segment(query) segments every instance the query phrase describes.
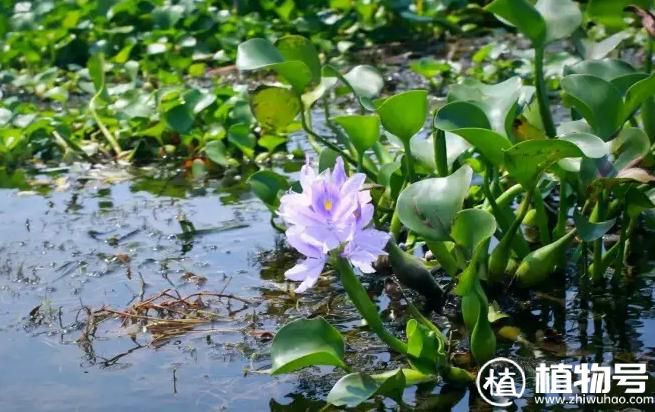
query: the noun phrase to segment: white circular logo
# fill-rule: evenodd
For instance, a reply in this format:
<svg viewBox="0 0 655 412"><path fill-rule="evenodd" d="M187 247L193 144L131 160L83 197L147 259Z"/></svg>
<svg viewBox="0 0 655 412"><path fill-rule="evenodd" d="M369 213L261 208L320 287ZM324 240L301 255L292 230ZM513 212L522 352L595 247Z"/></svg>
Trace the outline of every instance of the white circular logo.
<svg viewBox="0 0 655 412"><path fill-rule="evenodd" d="M510 359L502 357L498 357L491 360L484 364L478 373L476 381L476 387L482 399L491 405L499 407L506 407L512 404L512 400L520 398L524 394L526 383L526 378L523 369L514 361Z"/></svg>

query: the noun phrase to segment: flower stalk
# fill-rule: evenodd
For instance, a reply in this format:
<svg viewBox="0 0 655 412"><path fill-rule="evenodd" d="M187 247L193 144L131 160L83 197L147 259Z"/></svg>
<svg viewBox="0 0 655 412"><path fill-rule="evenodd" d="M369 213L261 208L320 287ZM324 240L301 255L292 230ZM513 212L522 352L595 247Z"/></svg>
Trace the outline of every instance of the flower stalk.
<svg viewBox="0 0 655 412"><path fill-rule="evenodd" d="M397 352L407 354L407 345L392 334L385 328L377 307L371 300L367 292L357 278L350 263L345 259L336 253L332 253L332 264L336 268L345 289L350 299L367 323L373 332L385 343L391 348Z"/></svg>

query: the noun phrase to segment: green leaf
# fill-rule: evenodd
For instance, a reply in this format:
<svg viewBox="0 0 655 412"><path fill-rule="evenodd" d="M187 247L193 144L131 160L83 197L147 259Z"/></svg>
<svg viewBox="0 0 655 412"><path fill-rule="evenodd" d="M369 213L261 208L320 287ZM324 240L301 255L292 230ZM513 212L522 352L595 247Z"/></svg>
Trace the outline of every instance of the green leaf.
<svg viewBox="0 0 655 412"><path fill-rule="evenodd" d="M398 401L402 399L402 394L406 384L405 376L401 369L398 369L383 375L371 376L362 372L352 373L344 376L336 383L327 396L327 402L335 406L353 408L357 406L376 395L386 395Z"/></svg>
<svg viewBox="0 0 655 412"><path fill-rule="evenodd" d="M618 47L622 41L630 37L630 34L625 31L620 31L598 42L595 42L589 39L582 39L581 42L585 59L592 60L596 60L605 58L610 53Z"/></svg>
<svg viewBox="0 0 655 412"><path fill-rule="evenodd" d="M465 248L469 253L470 257L473 253L474 249L482 242L490 238L496 232L496 222L494 216L490 213L481 209L466 209L458 212L454 220L451 231L451 237L459 245Z"/></svg>
<svg viewBox="0 0 655 412"><path fill-rule="evenodd" d="M272 367L271 372L273 375L292 372L309 366L320 365L330 365L345 368L344 358L344 342L340 333L322 317L312 319L298 319L287 324L278 331L273 340L271 349Z"/></svg>
<svg viewBox="0 0 655 412"><path fill-rule="evenodd" d="M301 61L310 69L312 82L317 83L320 81L321 75L321 65L318 53L309 39L299 35L288 35L279 39L275 45L285 61Z"/></svg>
<svg viewBox="0 0 655 412"><path fill-rule="evenodd" d="M607 221L602 222L592 223L576 209L574 212L573 218L579 237L586 242L592 242L604 236L616 223L616 219L612 219Z"/></svg>
<svg viewBox="0 0 655 412"><path fill-rule="evenodd" d="M485 114L491 127L482 126L478 113L474 114L476 121L471 123L479 125L469 127L489 128L506 137L510 135L520 106L530 101L534 92L534 87L528 86L523 86L522 80L518 77L512 77L498 84L488 85L474 79L465 79L462 83L451 86L448 95L448 102L467 101L479 107Z"/></svg>
<svg viewBox="0 0 655 412"><path fill-rule="evenodd" d="M266 39L260 38L253 38L242 43L238 46L237 50L236 65L239 70L245 71L262 69L283 62L284 58L277 48L271 42Z"/></svg>
<svg viewBox="0 0 655 412"><path fill-rule="evenodd" d="M559 140L568 141L574 143L583 152L585 157L597 159L609 155L609 146L598 137L590 133L578 132L573 132L560 137ZM558 164L564 169L573 172L579 172L581 159L574 159L566 158L559 160Z"/></svg>
<svg viewBox="0 0 655 412"><path fill-rule="evenodd" d="M344 129L350 140L360 154L362 154L376 143L379 139L380 127L380 118L376 115L342 115L334 118L334 121Z"/></svg>
<svg viewBox="0 0 655 412"><path fill-rule="evenodd" d="M270 170L260 170L249 177L248 182L256 196L272 211L276 211L279 205L279 193L289 189L290 185L286 178Z"/></svg>
<svg viewBox="0 0 655 412"><path fill-rule="evenodd" d="M547 36L546 22L537 9L528 0L495 0L486 6L485 9L496 15L507 23L516 27L520 32L531 40L533 44L539 46L545 43Z"/></svg>
<svg viewBox="0 0 655 412"><path fill-rule="evenodd" d="M397 94L386 99L378 108L378 112L380 116L382 124L385 129L405 142L409 142L412 137L421 130L425 122L428 110L427 97L427 92L424 90L413 90Z"/></svg>
<svg viewBox="0 0 655 412"><path fill-rule="evenodd" d="M250 125L243 123L239 123L231 126L228 130L228 141L236 146L247 157L252 158L254 155L254 148L256 144L256 138L250 131Z"/></svg>
<svg viewBox="0 0 655 412"><path fill-rule="evenodd" d="M621 130L617 137L610 142L611 147L611 151L614 157L612 164L617 171L624 169L648 154L650 150L650 141L647 135L642 129L634 127L629 127Z"/></svg>
<svg viewBox="0 0 655 412"><path fill-rule="evenodd" d="M496 339L488 318L488 302L483 290L478 283L474 293L476 293L480 302L480 309L476 324L471 334L470 340L471 352L474 358L480 366L495 356L496 346Z"/></svg>
<svg viewBox="0 0 655 412"><path fill-rule="evenodd" d="M96 94L105 101L109 101L109 96L106 89L105 84L105 79L104 64L105 62L103 53L96 53L89 58L87 64L87 68L89 72L89 75L93 83Z"/></svg>
<svg viewBox="0 0 655 412"><path fill-rule="evenodd" d="M255 38L242 43L238 47L237 52L236 65L238 69L243 71L267 69L272 69L292 86L295 92L301 94L307 86L315 80L315 74L305 61L299 60L289 60L268 40L259 38ZM285 50L288 56L295 56L292 46ZM298 52L296 58L304 53Z"/></svg>
<svg viewBox="0 0 655 412"><path fill-rule="evenodd" d="M319 172L323 172L325 170L329 169L333 169L336 163L336 160L341 154L330 148L326 147L321 150L321 152L319 155L319 162L318 166Z"/></svg>
<svg viewBox="0 0 655 412"><path fill-rule="evenodd" d="M406 227L427 239L439 241L450 240L451 227L456 214L461 210L464 200L467 195L472 176L472 169L468 166L463 166L451 175L443 178L433 178L425 179L410 185L403 190L399 196L397 203L397 210L400 220Z"/></svg>
<svg viewBox="0 0 655 412"><path fill-rule="evenodd" d="M617 88L607 81L595 76L589 75L569 75L562 79L561 84L562 88L565 92L568 99L579 113L583 116L598 136L604 140L607 141L618 128L622 122L618 121L621 114L623 105L622 98Z"/></svg>
<svg viewBox="0 0 655 412"><path fill-rule="evenodd" d="M633 84L627 91L625 97L625 101L620 119L621 123L625 121L634 114L634 113L645 100L655 94L655 73L648 77Z"/></svg>
<svg viewBox="0 0 655 412"><path fill-rule="evenodd" d="M258 145L266 149L270 152L272 152L279 146L287 142L287 138L283 136L273 135L269 134L265 134L258 139L257 142Z"/></svg>
<svg viewBox="0 0 655 412"><path fill-rule="evenodd" d="M615 59L605 59L603 60L585 60L568 67L564 70L566 75L575 74L584 74L598 77L609 82L624 76L634 74L635 70L633 66L623 60Z"/></svg>
<svg viewBox="0 0 655 412"><path fill-rule="evenodd" d="M226 153L226 148L222 141L218 140L214 140L209 142L205 146L205 152L208 158L213 162L217 164L225 167L229 167L229 158Z"/></svg>
<svg viewBox="0 0 655 412"><path fill-rule="evenodd" d="M429 331L426 327L418 323L415 319L411 319L406 323L407 347L407 354L411 357L410 362L414 368L424 373L431 374L436 373L438 364L438 353L439 343L438 338L433 331Z"/></svg>
<svg viewBox="0 0 655 412"><path fill-rule="evenodd" d="M582 14L576 2L569 0L538 0L535 7L545 21L546 25L546 43L569 37L582 23Z"/></svg>
<svg viewBox="0 0 655 412"><path fill-rule="evenodd" d="M563 158L575 158L585 156L580 148L570 141L549 139L550 140L531 140L519 143L505 151L505 163L508 173L522 185L528 191L533 189L542 173L554 163Z"/></svg>
<svg viewBox="0 0 655 412"><path fill-rule="evenodd" d="M504 136L494 131L490 130L490 124L483 110L479 105L466 101L455 101L445 105L435 114L434 121L434 126L439 129L451 132L463 138L485 157L489 161L493 164L498 167L502 166L504 159L502 151L512 146L510 141Z"/></svg>
<svg viewBox="0 0 655 412"><path fill-rule="evenodd" d="M163 114L163 118L168 127L179 133L183 134L187 132L192 128L195 118L193 112L184 104L180 104L170 109Z"/></svg>
<svg viewBox="0 0 655 412"><path fill-rule="evenodd" d="M251 110L259 123L266 129L278 131L283 130L293 121L301 110L299 101L294 93L289 89L277 87L264 87L256 90L250 97Z"/></svg>

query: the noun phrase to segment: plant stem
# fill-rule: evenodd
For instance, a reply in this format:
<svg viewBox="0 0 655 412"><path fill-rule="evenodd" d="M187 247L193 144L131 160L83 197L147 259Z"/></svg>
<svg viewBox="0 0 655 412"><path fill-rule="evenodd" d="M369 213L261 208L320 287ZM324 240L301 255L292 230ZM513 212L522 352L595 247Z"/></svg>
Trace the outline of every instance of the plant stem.
<svg viewBox="0 0 655 412"><path fill-rule="evenodd" d="M440 177L445 177L449 175L447 160L447 149L445 137L445 131L438 129L436 129L433 136L434 142L434 153L437 170Z"/></svg>
<svg viewBox="0 0 655 412"><path fill-rule="evenodd" d="M367 323L373 332L392 349L400 353L407 354L407 345L403 342L387 331L379 314L377 306L371 301L367 292L361 284L356 276L350 263L345 259L337 255L333 255L333 264L339 273L343 285L350 299Z"/></svg>
<svg viewBox="0 0 655 412"><path fill-rule="evenodd" d="M651 143L655 143L655 98L650 97L643 102L641 109L641 113L644 129L649 138ZM653 50L655 46L655 42L652 38L648 37L647 44L645 67L646 73L651 74L653 67Z"/></svg>
<svg viewBox="0 0 655 412"><path fill-rule="evenodd" d="M598 283L602 280L604 273L602 262L603 236L600 238L594 241L593 248L593 263L594 269L591 275L592 280L594 283ZM599 222L603 221L605 214L605 200L604 191L600 191L596 205L596 215L595 222Z"/></svg>
<svg viewBox="0 0 655 412"><path fill-rule="evenodd" d="M568 218L568 185L564 182L560 180L560 199L558 213L558 218L554 229L552 235L554 240L556 240L563 236L565 232L566 223Z"/></svg>
<svg viewBox="0 0 655 412"><path fill-rule="evenodd" d="M550 243L550 232L548 226L548 220L542 196L538 188L534 190L537 192L533 199L536 212L536 217L540 240L543 246Z"/></svg>
<svg viewBox="0 0 655 412"><path fill-rule="evenodd" d="M543 68L544 62L544 46L537 46L535 49L535 75L534 73L537 98L538 99L539 109L546 135L549 137L555 137L556 131L550 110L546 84L545 81Z"/></svg>
<svg viewBox="0 0 655 412"><path fill-rule="evenodd" d="M414 168L414 162L411 153L410 143L408 139L407 141L403 140L405 156L406 168L406 172L407 174L406 179L411 183L415 181Z"/></svg>

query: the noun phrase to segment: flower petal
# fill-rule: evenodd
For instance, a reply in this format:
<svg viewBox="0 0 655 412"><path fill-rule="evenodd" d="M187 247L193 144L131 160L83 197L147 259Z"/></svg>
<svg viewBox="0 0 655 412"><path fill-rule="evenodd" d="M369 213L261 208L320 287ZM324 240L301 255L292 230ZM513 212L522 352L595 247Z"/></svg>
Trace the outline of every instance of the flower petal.
<svg viewBox="0 0 655 412"><path fill-rule="evenodd" d="M325 264L325 259L319 259L309 258L304 260L285 272L285 277L290 280L297 281L303 281L295 290L298 294L304 292L305 290L314 286L318 280Z"/></svg>

